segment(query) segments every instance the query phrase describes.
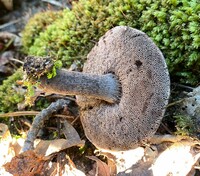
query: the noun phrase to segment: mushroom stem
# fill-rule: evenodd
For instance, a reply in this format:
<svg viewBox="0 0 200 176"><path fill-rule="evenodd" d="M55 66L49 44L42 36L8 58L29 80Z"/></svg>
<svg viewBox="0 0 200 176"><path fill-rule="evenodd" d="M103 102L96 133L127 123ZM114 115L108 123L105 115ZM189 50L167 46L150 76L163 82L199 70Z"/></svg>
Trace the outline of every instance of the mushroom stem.
<svg viewBox="0 0 200 176"><path fill-rule="evenodd" d="M52 92L60 94L75 95L81 95L89 97L103 100L110 103L114 103L118 101L120 97L120 84L118 80L117 81L116 76L110 73L103 75L97 75L86 73L72 71L68 71L63 69L57 71L57 75L53 78L52 79L48 79L44 76L40 78L41 83L40 86L45 92Z"/></svg>

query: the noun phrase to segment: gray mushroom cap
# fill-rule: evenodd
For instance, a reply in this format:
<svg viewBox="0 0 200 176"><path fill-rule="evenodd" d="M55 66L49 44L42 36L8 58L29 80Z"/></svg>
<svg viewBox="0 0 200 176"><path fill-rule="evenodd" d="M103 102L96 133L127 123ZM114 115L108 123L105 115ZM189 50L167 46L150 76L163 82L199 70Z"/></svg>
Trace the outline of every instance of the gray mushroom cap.
<svg viewBox="0 0 200 176"><path fill-rule="evenodd" d="M163 56L161 52L151 39L144 33L138 30L129 27L119 26L108 31L98 42L88 55L88 59L83 68L83 72L99 75L110 73L114 74L118 80L121 86L119 89L121 92L121 97L118 103L110 103L100 100L90 98L80 95L77 96L77 101L81 110L81 119L86 136L97 148L119 151L131 149L135 148L145 140L151 137L155 133L159 126L167 105L170 92L170 81L167 67Z"/></svg>

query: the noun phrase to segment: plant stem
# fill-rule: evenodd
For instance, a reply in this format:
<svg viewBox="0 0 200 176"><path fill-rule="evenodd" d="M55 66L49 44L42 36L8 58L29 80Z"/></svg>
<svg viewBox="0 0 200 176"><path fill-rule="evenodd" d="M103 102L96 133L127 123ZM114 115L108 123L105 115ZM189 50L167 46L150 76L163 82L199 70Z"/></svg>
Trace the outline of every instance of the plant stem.
<svg viewBox="0 0 200 176"><path fill-rule="evenodd" d="M48 79L44 76L40 78L41 84L41 88L46 92L52 92L60 94L73 95L81 95L89 97L103 100L110 103L114 103L118 101L120 97L120 84L116 78L115 75L108 73L110 74L100 75L95 75L87 73L79 72L69 71L62 69L57 71L57 75L54 78Z"/></svg>

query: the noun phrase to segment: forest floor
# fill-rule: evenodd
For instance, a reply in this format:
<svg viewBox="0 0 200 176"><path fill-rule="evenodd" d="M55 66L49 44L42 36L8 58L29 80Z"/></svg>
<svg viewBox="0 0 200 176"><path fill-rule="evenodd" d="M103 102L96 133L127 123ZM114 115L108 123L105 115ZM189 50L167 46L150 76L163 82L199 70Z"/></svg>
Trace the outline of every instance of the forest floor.
<svg viewBox="0 0 200 176"><path fill-rule="evenodd" d="M170 116L174 111L175 105L168 108L162 123L155 136L144 145L130 151L116 152L101 151L95 148L86 138L80 122L77 106L74 97L65 98L70 102L62 111L58 110L56 114L52 114L51 120L44 121L43 129L41 130L40 139L34 140L34 149L22 152L27 134L32 125L32 120L34 116L41 116L45 118L42 112L33 110L29 111L21 111L23 105L20 105L19 111L7 114L6 120L0 119L0 176L13 175L17 176L34 175L53 175L94 176L112 176L116 175L121 176L152 176L185 176L196 176L200 175L200 167L199 163L200 153L200 141L196 138L185 136L175 135L175 122L167 120L167 116ZM14 73L23 63L25 56L21 51L21 33L29 19L36 13L48 10L61 10L64 8L71 8L71 2L64 0L18 0L8 1L0 0L0 86L6 78ZM172 96L181 98L183 92L191 92L192 88L176 84L172 86ZM51 103L62 98L58 95L47 95L44 99ZM66 139L67 134L71 133L71 138ZM171 97L170 104L175 100Z"/></svg>

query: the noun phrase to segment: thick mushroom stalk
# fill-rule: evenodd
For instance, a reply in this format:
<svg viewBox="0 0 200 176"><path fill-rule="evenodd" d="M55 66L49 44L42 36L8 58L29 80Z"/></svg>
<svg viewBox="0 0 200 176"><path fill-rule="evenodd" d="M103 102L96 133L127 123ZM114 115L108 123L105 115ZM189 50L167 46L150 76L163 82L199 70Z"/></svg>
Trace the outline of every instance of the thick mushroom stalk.
<svg viewBox="0 0 200 176"><path fill-rule="evenodd" d="M40 86L45 92L52 92L60 94L71 95L81 95L92 98L103 100L109 103L115 103L119 101L120 95L120 84L116 77L112 74L111 73L103 75L97 75L88 73L84 73L72 71L68 71L63 69L57 71L57 76L51 79L47 79L46 75L40 78L41 83Z"/></svg>

